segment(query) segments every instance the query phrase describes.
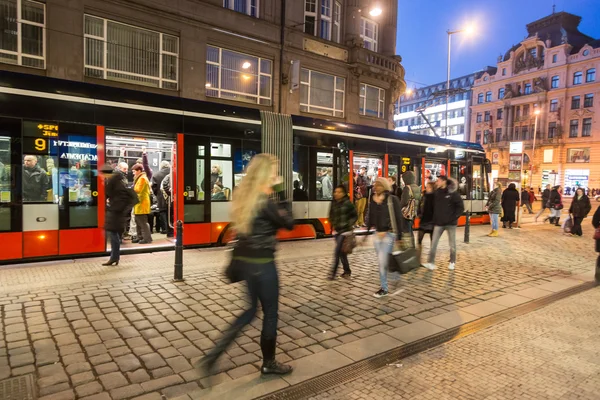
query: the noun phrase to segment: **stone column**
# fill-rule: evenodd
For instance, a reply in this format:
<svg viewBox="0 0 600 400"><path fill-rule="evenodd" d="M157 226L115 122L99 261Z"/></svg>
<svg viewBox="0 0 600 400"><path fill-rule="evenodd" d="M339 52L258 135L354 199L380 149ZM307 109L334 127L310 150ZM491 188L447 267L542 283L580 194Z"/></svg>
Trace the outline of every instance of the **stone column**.
<svg viewBox="0 0 600 400"><path fill-rule="evenodd" d="M84 31L83 21L84 9L83 1L57 0L46 4L46 69L48 77L79 81L83 81L84 52L82 35Z"/></svg>
<svg viewBox="0 0 600 400"><path fill-rule="evenodd" d="M514 112L514 106L510 105L508 107L508 119L507 136L509 141L512 140L513 136L513 131L512 133L513 128Z"/></svg>
<svg viewBox="0 0 600 400"><path fill-rule="evenodd" d="M383 10L383 14L376 18L380 18L380 29L379 36L380 48L379 52L387 56L392 56L396 54L396 46L398 10L398 0L389 0L386 2L382 2Z"/></svg>
<svg viewBox="0 0 600 400"><path fill-rule="evenodd" d="M509 122L510 106L503 106L503 128L502 126L503 132L503 138L506 138L508 141L508 128Z"/></svg>

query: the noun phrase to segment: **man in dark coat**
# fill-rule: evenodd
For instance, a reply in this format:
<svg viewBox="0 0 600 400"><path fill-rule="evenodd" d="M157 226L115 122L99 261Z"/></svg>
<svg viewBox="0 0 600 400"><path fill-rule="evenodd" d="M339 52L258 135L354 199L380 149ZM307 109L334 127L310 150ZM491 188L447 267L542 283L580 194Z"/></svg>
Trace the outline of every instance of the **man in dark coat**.
<svg viewBox="0 0 600 400"><path fill-rule="evenodd" d="M584 194L584 190L582 188L578 188L575 193L569 210L569 214L571 214L573 218L573 226L571 230L571 235L582 236L582 229L581 224L584 218L586 218L591 210L591 205L590 200L587 195Z"/></svg>
<svg viewBox="0 0 600 400"><path fill-rule="evenodd" d="M160 170L152 177L151 184L152 191L157 200L157 207L159 212L158 219L157 230L160 230L160 233L165 234L167 233L168 224L167 220L168 218L167 213L168 205L167 200L161 191L161 185L166 176L171 173L170 164L167 160L163 160L160 165Z"/></svg>
<svg viewBox="0 0 600 400"><path fill-rule="evenodd" d="M464 211L464 204L460 195L457 191L458 186L455 181L445 176L440 176L436 182L437 188L434 199L434 212L433 219L434 229L432 243L429 255L428 262L425 267L431 270L435 270L435 259L437 247L440 239L444 231L448 232L450 251L450 258L449 269L454 271L456 260L456 228L459 218Z"/></svg>
<svg viewBox="0 0 600 400"><path fill-rule="evenodd" d="M536 223L538 219L541 215L547 208L547 204L549 200L551 188L551 184L548 184L544 190L542 194L541 209L537 214L535 218ZM550 218L548 216L544 221L545 223L545 221Z"/></svg>
<svg viewBox="0 0 600 400"><path fill-rule="evenodd" d="M595 229L596 229L600 228L600 205L595 212L592 220L592 224ZM600 282L600 254L596 261L595 281ZM595 251L599 253L600 253L600 239L596 239L595 242Z"/></svg>
<svg viewBox="0 0 600 400"><path fill-rule="evenodd" d="M174 238L174 230L172 225L174 210L173 204L172 185L172 174L168 174L163 180L160 186L161 194L165 200L167 204L168 209L167 210L167 238Z"/></svg>
<svg viewBox="0 0 600 400"><path fill-rule="evenodd" d="M530 202L530 198L528 190L526 188L522 188L521 193L521 204L526 207L526 210L530 213L528 214L533 214L533 213Z"/></svg>
<svg viewBox="0 0 600 400"><path fill-rule="evenodd" d="M113 171L110 166L106 166L101 169L101 173L109 178L106 184L106 197L108 202L107 206L105 224L105 229L110 239L111 245L111 253L109 261L102 265L118 265L120 254L121 235L122 235L127 218L129 209L138 202L137 195L133 190L127 187L127 163L121 163L118 169Z"/></svg>
<svg viewBox="0 0 600 400"><path fill-rule="evenodd" d="M23 182L23 200L26 202L43 202L47 201L48 194L47 190L48 184L48 176L45 170L38 165L38 158L34 155L24 155Z"/></svg>
<svg viewBox="0 0 600 400"><path fill-rule="evenodd" d="M506 190L502 193L501 204L503 209L504 215L501 219L503 223L503 228L507 228L506 224L508 221L508 227L512 230L512 223L516 221L516 211L519 203L520 197L519 192L516 188L516 184L511 183Z"/></svg>

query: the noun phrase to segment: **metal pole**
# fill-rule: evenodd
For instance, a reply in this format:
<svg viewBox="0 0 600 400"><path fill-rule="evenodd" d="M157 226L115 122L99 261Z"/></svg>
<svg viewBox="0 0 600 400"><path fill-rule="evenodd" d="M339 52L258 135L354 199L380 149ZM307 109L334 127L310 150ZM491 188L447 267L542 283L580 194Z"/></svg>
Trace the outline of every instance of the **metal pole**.
<svg viewBox="0 0 600 400"><path fill-rule="evenodd" d="M447 33L448 35L448 39L447 62L447 74L446 97L446 103L444 121L445 119L445 137L449 136L448 135L448 104L449 100L450 78L450 71L451 49L451 33L448 29Z"/></svg>
<svg viewBox="0 0 600 400"><path fill-rule="evenodd" d="M184 280L183 277L183 224L181 220L178 220L176 224L176 239L175 252L174 275L174 281L178 282Z"/></svg>
<svg viewBox="0 0 600 400"><path fill-rule="evenodd" d="M539 115L537 113L536 116L534 126L534 132L532 148L532 156L530 162L531 163L530 168L530 181L529 183L530 187L533 187L533 168L535 157L535 147L536 143L537 129L538 119Z"/></svg>
<svg viewBox="0 0 600 400"><path fill-rule="evenodd" d="M466 214L466 219L464 235L464 243L469 243L470 233L470 215L471 215L470 211L467 211Z"/></svg>
<svg viewBox="0 0 600 400"><path fill-rule="evenodd" d="M523 186L523 169L524 153L522 148L521 158L519 186L519 199L518 203L517 222L516 224L517 228L520 228L521 210L521 204L522 206L520 199Z"/></svg>

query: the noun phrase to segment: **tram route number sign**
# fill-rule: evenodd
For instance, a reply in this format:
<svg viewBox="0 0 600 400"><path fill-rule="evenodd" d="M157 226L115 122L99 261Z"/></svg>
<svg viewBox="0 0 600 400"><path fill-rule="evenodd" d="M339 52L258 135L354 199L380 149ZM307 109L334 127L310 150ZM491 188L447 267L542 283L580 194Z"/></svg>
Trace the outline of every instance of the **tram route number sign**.
<svg viewBox="0 0 600 400"><path fill-rule="evenodd" d="M49 153L49 138L58 138L59 134L59 125L57 124L41 122L25 121L24 124L23 153L25 154L40 155L44 155Z"/></svg>
<svg viewBox="0 0 600 400"><path fill-rule="evenodd" d="M411 159L407 157L402 157L401 162L401 173L405 173L406 172L410 169L411 163Z"/></svg>

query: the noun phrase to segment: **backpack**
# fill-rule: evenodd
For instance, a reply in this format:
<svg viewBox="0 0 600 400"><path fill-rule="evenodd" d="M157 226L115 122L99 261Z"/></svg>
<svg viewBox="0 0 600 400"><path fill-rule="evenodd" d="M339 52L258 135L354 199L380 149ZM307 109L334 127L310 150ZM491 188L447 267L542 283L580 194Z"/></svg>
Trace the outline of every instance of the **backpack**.
<svg viewBox="0 0 600 400"><path fill-rule="evenodd" d="M407 205L402 208L402 214L405 219L409 220L413 220L416 216L416 201L414 197L412 189L410 185L407 185L408 190L409 188L410 197Z"/></svg>

